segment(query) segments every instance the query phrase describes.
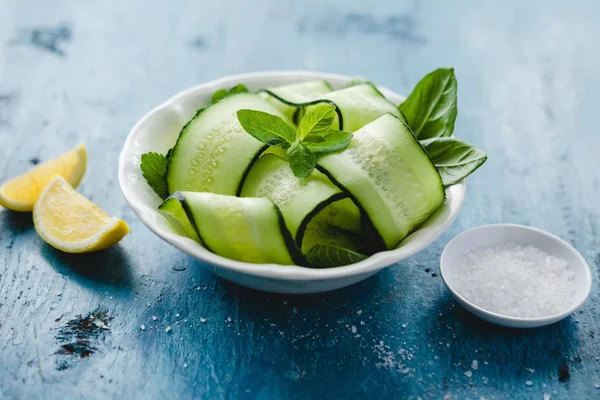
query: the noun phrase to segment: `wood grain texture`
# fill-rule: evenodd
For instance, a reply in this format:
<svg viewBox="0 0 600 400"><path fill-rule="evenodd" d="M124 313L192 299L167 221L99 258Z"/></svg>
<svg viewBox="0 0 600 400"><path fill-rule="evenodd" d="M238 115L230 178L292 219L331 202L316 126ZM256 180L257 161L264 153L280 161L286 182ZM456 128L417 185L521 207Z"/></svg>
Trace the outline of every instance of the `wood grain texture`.
<svg viewBox="0 0 600 400"><path fill-rule="evenodd" d="M0 1L0 182L83 141L89 149L89 165L80 191L131 225L132 233L116 248L86 256L64 256L43 243L34 231L30 215L0 211L0 399L150 398L260 399L283 398L542 399L545 393L556 399L600 398L600 325L598 284L600 268L600 171L598 167L600 86L598 45L600 4L590 0L571 4L557 1L452 2L270 1L66 1ZM119 191L116 177L117 157L129 129L150 108L184 88L227 74L268 69L310 69L363 76L406 94L422 75L441 65L455 66L459 85L459 113L455 134L489 152L489 162L472 177L463 211L451 229L426 250L360 284L331 293L302 296L273 295L242 288L211 275L201 265L158 239L135 218ZM546 229L566 239L582 252L592 268L594 283L590 299L577 314L550 327L532 330L506 330L476 319L451 300L437 272L441 248L454 235L472 226L497 222L523 223Z"/></svg>

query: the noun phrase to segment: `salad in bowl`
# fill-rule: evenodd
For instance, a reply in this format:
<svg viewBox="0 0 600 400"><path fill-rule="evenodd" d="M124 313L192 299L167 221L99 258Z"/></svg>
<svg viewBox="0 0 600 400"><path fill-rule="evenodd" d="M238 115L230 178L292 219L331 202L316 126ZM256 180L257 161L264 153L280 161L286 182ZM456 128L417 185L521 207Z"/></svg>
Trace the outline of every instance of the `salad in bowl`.
<svg viewBox="0 0 600 400"><path fill-rule="evenodd" d="M159 236L203 261L217 274L250 287L279 292L316 292L344 286L361 280L425 247L448 227L461 207L465 189L464 179L487 160L484 152L452 135L457 112L457 85L452 68L441 68L425 76L406 99L365 79L309 72L269 72L232 76L184 91L147 114L131 131L120 158L119 178L124 194L138 216Z"/></svg>

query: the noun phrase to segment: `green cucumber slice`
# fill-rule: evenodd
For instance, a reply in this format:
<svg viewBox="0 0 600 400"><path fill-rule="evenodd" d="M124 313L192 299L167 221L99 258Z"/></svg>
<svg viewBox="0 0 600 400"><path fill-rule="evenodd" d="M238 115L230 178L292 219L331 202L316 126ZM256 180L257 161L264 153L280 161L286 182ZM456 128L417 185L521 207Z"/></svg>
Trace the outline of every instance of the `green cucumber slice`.
<svg viewBox="0 0 600 400"><path fill-rule="evenodd" d="M259 95L266 99L272 105L279 110L290 119L294 121L294 115L300 105L317 99L333 90L329 83L322 80L297 83L283 86L269 88L259 91Z"/></svg>
<svg viewBox="0 0 600 400"><path fill-rule="evenodd" d="M269 154L262 157L254 164L246 179L241 193L242 197L266 197L272 200L279 208L284 218L287 227L300 247L306 226L312 217L328 204L347 196L324 175L316 169L309 178L303 180L295 177L287 161L273 154Z"/></svg>
<svg viewBox="0 0 600 400"><path fill-rule="evenodd" d="M338 115L337 126L335 121L333 128L353 132L361 128L365 125L375 120L385 114L390 113L398 117L401 115L396 106L384 97L374 85L368 83L364 83L328 93L322 96L319 100L332 102L336 104L342 115L341 120ZM309 111L312 106L306 106L304 110Z"/></svg>
<svg viewBox="0 0 600 400"><path fill-rule="evenodd" d="M176 232L178 234L192 239L199 242L200 240L196 231L187 216L179 198L170 197L161 204L158 208L159 213L165 217Z"/></svg>
<svg viewBox="0 0 600 400"><path fill-rule="evenodd" d="M391 114L386 114L353 133L354 137L349 147L340 153L323 156L318 161L318 168L340 187L348 191L359 207L363 209L388 249L394 248L409 234L441 206L445 199L445 194L440 176L430 159L410 130L399 118Z"/></svg>
<svg viewBox="0 0 600 400"><path fill-rule="evenodd" d="M195 117L184 126L168 161L166 178L169 194L178 191L190 191L209 192L228 195L237 195L241 189L243 181L253 163L264 150L266 146L244 131L237 118L236 112L244 108L267 112L286 119L284 115L257 94L241 93L229 96L197 113Z"/></svg>
<svg viewBox="0 0 600 400"><path fill-rule="evenodd" d="M177 197L181 199L181 203L188 217L193 224L202 242L206 248L214 253L230 259L252 263L273 263L285 265L307 264L299 251L286 227L278 207L270 200L266 198L245 198L202 192L179 192Z"/></svg>

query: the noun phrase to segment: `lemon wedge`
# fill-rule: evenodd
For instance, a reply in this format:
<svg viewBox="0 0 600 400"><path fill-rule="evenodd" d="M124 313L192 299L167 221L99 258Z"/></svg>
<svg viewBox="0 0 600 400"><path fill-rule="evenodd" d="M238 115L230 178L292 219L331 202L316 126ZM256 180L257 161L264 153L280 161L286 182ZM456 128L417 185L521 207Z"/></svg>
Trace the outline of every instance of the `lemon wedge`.
<svg viewBox="0 0 600 400"><path fill-rule="evenodd" d="M61 176L56 176L43 190L35 204L33 212L33 219L36 230L45 242L62 251L72 253L84 253L99 250L110 247L120 241L129 231L128 225L120 219L111 217L88 199L75 191L73 187Z"/></svg>
<svg viewBox="0 0 600 400"><path fill-rule="evenodd" d="M67 152L52 160L39 165L31 170L4 183L0 188L0 205L11 210L18 211L31 211L41 192L52 179L57 175L64 177L69 184L75 187L79 184L86 170L86 151L84 145L80 145L75 148Z"/></svg>

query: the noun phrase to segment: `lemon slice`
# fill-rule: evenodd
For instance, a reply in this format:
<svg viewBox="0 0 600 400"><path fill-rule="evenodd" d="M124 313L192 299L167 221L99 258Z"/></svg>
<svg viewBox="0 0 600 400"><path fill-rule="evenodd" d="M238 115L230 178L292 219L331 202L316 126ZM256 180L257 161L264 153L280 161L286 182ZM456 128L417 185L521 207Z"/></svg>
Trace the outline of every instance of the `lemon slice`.
<svg viewBox="0 0 600 400"><path fill-rule="evenodd" d="M82 179L86 169L86 151L84 145L80 145L70 151L61 155L55 159L44 163L37 166L31 170L4 183L0 188L0 205L15 211L31 211L40 194L46 185L57 175L64 177L71 186L76 187Z"/></svg>
<svg viewBox="0 0 600 400"><path fill-rule="evenodd" d="M70 184L62 177L56 176L44 189L35 204L33 212L33 221L38 234L50 245L60 250L71 253L81 253L99 250L112 246L121 240L129 231L129 227L124 221L110 216L84 196L76 192Z"/></svg>

